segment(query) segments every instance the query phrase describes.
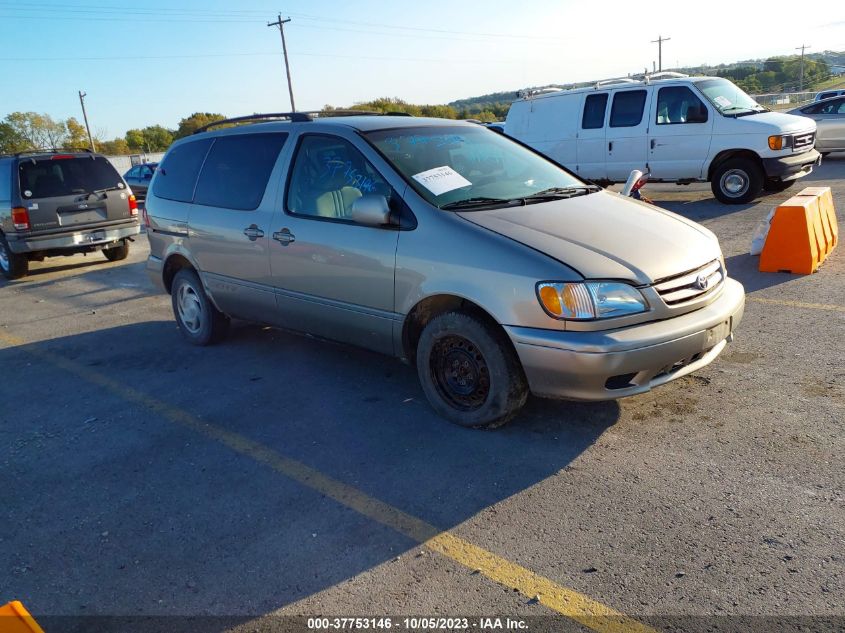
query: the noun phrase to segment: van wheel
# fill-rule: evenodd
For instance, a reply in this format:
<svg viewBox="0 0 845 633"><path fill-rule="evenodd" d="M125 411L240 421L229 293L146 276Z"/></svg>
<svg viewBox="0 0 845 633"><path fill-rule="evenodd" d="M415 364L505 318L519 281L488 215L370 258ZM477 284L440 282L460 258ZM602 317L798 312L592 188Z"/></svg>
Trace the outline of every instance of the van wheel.
<svg viewBox="0 0 845 633"><path fill-rule="evenodd" d="M528 394L527 382L520 364L504 335L472 316L464 313L450 312L434 317L424 328L417 347L416 364L422 388L430 404L439 415L456 424L466 427L496 428L508 422L524 405Z"/></svg>
<svg viewBox="0 0 845 633"><path fill-rule="evenodd" d="M0 270L5 278L12 280L21 278L27 275L28 271L28 260L25 255L13 253L10 248L4 234L0 233Z"/></svg>
<svg viewBox="0 0 845 633"><path fill-rule="evenodd" d="M797 179L787 181L771 180L767 180L764 186L764 191L775 193L784 191L789 188L793 186L797 181Z"/></svg>
<svg viewBox="0 0 845 633"><path fill-rule="evenodd" d="M112 262L127 259L129 252L129 244L125 239L120 245L105 249L102 252L106 259Z"/></svg>
<svg viewBox="0 0 845 633"><path fill-rule="evenodd" d="M728 160L717 166L713 173L711 180L711 188L714 195L720 202L728 204L745 204L754 199L762 190L764 180L762 170L754 160L740 157Z"/></svg>
<svg viewBox="0 0 845 633"><path fill-rule="evenodd" d="M182 333L189 342L195 345L204 346L218 342L225 337L230 323L229 318L218 310L209 300L197 275L192 269L181 269L176 274L172 283L171 295L173 312L177 323Z"/></svg>

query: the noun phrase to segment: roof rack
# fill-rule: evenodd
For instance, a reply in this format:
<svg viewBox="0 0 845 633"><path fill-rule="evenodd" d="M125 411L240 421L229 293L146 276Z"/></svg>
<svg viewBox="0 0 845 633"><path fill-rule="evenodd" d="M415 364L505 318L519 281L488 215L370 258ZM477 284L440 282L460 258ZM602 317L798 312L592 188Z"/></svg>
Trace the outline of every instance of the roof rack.
<svg viewBox="0 0 845 633"><path fill-rule="evenodd" d="M613 79L602 80L595 82L594 88L597 89L604 86L622 83L627 84L633 83L637 83L637 81L633 79L629 78L611 78Z"/></svg>
<svg viewBox="0 0 845 633"><path fill-rule="evenodd" d="M60 148L43 148L24 150L19 152L4 154L6 156L13 156L18 157L23 155L32 154L52 153L69 152L84 152L92 154L95 153L90 148L76 147L62 147Z"/></svg>
<svg viewBox="0 0 845 633"><path fill-rule="evenodd" d="M340 109L336 110L324 110L271 113L259 113L214 121L195 130L193 134L201 133L218 126L222 125L262 121L269 121L278 120L296 122L305 122L312 121L316 118L339 116L383 116L387 115L394 116L413 116L407 113L391 112L386 113L364 110Z"/></svg>

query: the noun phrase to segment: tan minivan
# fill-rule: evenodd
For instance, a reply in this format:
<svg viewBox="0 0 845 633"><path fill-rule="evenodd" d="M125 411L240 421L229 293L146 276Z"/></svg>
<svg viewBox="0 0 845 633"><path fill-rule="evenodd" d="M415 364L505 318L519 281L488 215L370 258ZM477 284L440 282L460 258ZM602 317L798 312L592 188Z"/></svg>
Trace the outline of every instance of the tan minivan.
<svg viewBox="0 0 845 633"><path fill-rule="evenodd" d="M527 147L474 123L398 116L325 117L296 113L247 117L227 123L249 123L196 134L172 144L149 188L145 218L151 249L147 267L153 279L171 294L175 319L187 340L203 346L224 336L231 318L252 320L373 349L415 363L424 393L439 415L464 426L499 426L523 406L529 392L545 397L590 400L612 399L640 393L701 368L715 359L729 341L744 312L742 284L728 278L718 240L708 229L674 214L591 185Z"/></svg>

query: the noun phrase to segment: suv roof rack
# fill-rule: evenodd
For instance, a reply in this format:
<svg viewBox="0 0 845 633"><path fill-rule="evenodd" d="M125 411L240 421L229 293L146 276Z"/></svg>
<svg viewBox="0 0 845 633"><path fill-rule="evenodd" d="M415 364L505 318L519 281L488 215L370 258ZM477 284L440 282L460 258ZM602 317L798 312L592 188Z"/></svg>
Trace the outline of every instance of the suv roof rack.
<svg viewBox="0 0 845 633"><path fill-rule="evenodd" d="M90 148L76 147L62 147L60 148L42 148L25 150L18 152L2 154L4 156L13 156L18 157L23 155L34 154L52 153L73 152L84 152L92 154L95 153Z"/></svg>
<svg viewBox="0 0 845 633"><path fill-rule="evenodd" d="M244 123L258 121L286 120L293 122L305 122L312 121L316 118L339 116L413 116L407 113L397 112L388 112L384 113L375 111L344 109L324 110L271 113L259 113L214 121L195 130L193 134L201 133L218 126L235 123Z"/></svg>

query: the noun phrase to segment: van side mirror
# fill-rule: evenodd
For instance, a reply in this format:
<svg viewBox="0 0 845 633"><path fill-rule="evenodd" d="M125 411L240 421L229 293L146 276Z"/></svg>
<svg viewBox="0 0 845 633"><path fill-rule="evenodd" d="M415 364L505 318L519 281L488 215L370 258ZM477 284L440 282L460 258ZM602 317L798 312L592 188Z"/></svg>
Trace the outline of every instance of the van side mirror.
<svg viewBox="0 0 845 633"><path fill-rule="evenodd" d="M390 217L391 210L385 196L376 194L368 194L360 197L353 202L351 210L351 216L353 221L360 224L368 226L379 227L392 224Z"/></svg>

